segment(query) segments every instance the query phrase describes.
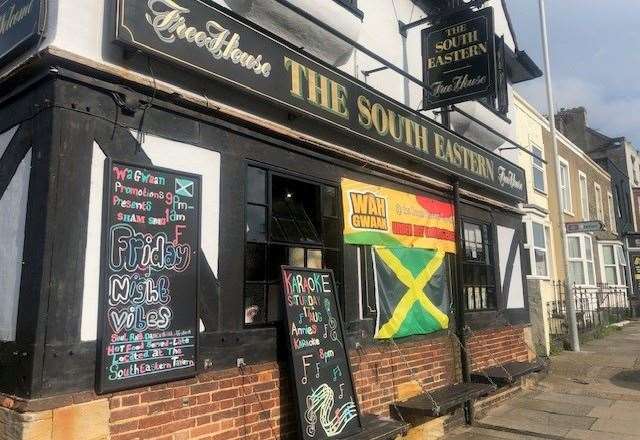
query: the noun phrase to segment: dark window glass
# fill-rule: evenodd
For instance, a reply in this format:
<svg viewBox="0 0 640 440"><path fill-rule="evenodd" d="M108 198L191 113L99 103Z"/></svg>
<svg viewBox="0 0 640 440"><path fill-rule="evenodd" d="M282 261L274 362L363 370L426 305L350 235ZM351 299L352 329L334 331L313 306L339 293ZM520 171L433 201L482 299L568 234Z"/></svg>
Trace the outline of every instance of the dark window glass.
<svg viewBox="0 0 640 440"><path fill-rule="evenodd" d="M464 222L463 227L464 234L463 238L464 258L463 266L464 276L464 288L466 303L466 309L470 311L496 309L496 301L495 271L493 261L491 237L489 225Z"/></svg>
<svg viewBox="0 0 640 440"><path fill-rule="evenodd" d="M247 241L258 241L262 242L266 241L266 237L267 233L266 228L266 207L255 205L247 205Z"/></svg>
<svg viewBox="0 0 640 440"><path fill-rule="evenodd" d="M245 249L245 325L264 325L282 320L281 301L281 265L289 265L316 268L332 268L339 288L342 274L340 263L341 233L339 225L341 221L337 188L296 180L275 174L268 170L249 167L247 178L247 241Z"/></svg>

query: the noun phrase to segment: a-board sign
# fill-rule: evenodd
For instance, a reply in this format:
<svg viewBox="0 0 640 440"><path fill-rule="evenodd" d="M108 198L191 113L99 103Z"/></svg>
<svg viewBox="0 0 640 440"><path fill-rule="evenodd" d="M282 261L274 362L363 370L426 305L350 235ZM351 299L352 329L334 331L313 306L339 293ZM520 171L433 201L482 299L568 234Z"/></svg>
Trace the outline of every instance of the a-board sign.
<svg viewBox="0 0 640 440"><path fill-rule="evenodd" d="M329 270L287 267L282 266L282 275L287 331L289 335L292 373L297 399L300 438L307 440L342 439L360 432L362 428L342 329L342 325L336 295L336 288L333 272Z"/></svg>
<svg viewBox="0 0 640 440"><path fill-rule="evenodd" d="M139 166L109 161L106 165L103 249L99 315L98 356L96 381L98 393L115 391L193 376L196 371L198 258L200 235L200 199L201 181L199 176L157 168Z"/></svg>
<svg viewBox="0 0 640 440"><path fill-rule="evenodd" d="M599 232L604 230L604 225L601 221L597 220L595 221L575 222L571 222L565 223L566 231L568 233L595 232Z"/></svg>
<svg viewBox="0 0 640 440"><path fill-rule="evenodd" d="M35 45L44 33L46 21L46 0L0 0L0 65L14 58L24 52L29 48Z"/></svg>
<svg viewBox="0 0 640 440"><path fill-rule="evenodd" d="M424 83L425 81L424 98L425 108L432 109L496 94L496 70L493 8L484 8L476 12L470 11L445 18L441 23L423 30L422 34Z"/></svg>

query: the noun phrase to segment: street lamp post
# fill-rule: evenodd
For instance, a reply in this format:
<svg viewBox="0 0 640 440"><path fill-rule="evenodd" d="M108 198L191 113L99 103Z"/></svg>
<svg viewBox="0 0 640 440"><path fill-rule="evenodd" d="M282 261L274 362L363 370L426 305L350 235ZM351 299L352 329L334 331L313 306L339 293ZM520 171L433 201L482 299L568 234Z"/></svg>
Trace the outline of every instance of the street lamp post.
<svg viewBox="0 0 640 440"><path fill-rule="evenodd" d="M555 111L553 98L547 29L545 6L544 0L539 0L543 55L544 61L546 87L547 93L550 131L552 142L556 171L556 194L558 201L557 205L560 230L561 244L565 275L568 281L569 272L569 268L567 256L567 241L564 215L563 200L561 190L560 161L559 159L555 121ZM575 303L573 290L567 281L565 298L566 302L566 312L568 323L571 346L573 351L580 352L580 344L578 334Z"/></svg>

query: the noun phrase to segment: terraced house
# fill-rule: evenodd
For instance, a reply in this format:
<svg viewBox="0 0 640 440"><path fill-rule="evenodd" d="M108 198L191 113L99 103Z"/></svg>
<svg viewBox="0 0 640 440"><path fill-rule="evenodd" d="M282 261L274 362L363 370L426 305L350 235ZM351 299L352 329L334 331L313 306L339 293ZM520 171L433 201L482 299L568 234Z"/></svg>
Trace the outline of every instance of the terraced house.
<svg viewBox="0 0 640 440"><path fill-rule="evenodd" d="M18 439L261 439L302 438L389 439L401 435L440 434L520 390L528 374L541 368L531 344L526 267L542 269L539 254L523 247L523 217L537 238L533 223L545 202L527 199L528 170L512 162L518 102L512 86L542 74L518 44L504 1L250 0L10 0L0 3L0 12L25 10L0 40L0 212L7 245L0 257L0 436ZM607 220L610 179L568 141L564 147L567 215ZM609 229L594 239L575 235L572 280L584 286L621 272L617 237ZM447 77L442 65L464 58L478 68L439 87L426 87ZM588 197L581 206L580 171L585 173ZM437 51L441 61L429 64L425 46ZM563 274L547 254L548 273ZM537 133L533 143L541 148L547 144ZM453 94L465 98L451 105Z"/></svg>

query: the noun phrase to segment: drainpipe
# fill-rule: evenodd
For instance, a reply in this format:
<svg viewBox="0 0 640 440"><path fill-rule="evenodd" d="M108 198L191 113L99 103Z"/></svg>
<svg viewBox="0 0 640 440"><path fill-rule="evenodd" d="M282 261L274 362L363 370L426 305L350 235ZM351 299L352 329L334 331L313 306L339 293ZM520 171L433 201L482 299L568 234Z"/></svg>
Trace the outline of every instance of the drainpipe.
<svg viewBox="0 0 640 440"><path fill-rule="evenodd" d="M453 183L455 222L456 260L456 285L455 310L456 330L456 334L462 346L461 354L461 368L463 383L471 383L470 370L470 363L467 351L467 345L465 329L466 325L465 321L464 280L463 264L464 258L463 254L464 250L462 245L463 229L460 206L460 191L458 178ZM473 403L470 401L466 401L464 407L466 423L472 424L474 419Z"/></svg>

